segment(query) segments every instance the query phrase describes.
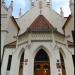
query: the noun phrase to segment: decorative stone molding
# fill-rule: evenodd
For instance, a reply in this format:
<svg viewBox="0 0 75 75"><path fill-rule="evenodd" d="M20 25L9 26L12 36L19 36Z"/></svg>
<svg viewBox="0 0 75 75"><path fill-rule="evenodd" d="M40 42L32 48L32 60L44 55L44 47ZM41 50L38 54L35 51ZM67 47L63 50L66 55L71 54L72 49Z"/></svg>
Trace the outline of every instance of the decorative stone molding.
<svg viewBox="0 0 75 75"><path fill-rule="evenodd" d="M18 45L19 43L20 45L26 42L28 42L29 46L31 43L31 42L36 41L40 41L38 42L43 41L54 41L53 44L53 46L55 46L54 43L55 42L62 43L60 44L65 44L65 38L56 34L53 34L53 37L52 34L53 33L31 33L33 34L30 33L25 35L24 35L20 37L19 37L18 41ZM54 39L53 40L53 38L54 38Z"/></svg>

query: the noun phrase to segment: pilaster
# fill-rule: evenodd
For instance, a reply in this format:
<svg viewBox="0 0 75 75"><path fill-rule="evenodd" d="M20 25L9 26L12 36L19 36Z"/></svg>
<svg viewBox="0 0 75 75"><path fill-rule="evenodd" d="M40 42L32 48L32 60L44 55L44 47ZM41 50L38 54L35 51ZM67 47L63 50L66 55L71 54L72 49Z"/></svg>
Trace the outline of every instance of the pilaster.
<svg viewBox="0 0 75 75"><path fill-rule="evenodd" d="M31 43L32 33L29 33L28 40L28 47L30 47Z"/></svg>
<svg viewBox="0 0 75 75"><path fill-rule="evenodd" d="M52 46L55 47L56 43L55 41L54 30L52 30Z"/></svg>
<svg viewBox="0 0 75 75"><path fill-rule="evenodd" d="M56 59L52 54L52 57L50 59L50 69L51 75L58 75L56 64Z"/></svg>
<svg viewBox="0 0 75 75"><path fill-rule="evenodd" d="M25 50L24 58L24 62L23 71L23 75L31 75L29 74L30 72L30 64L29 66L30 58L30 48L29 50L28 45Z"/></svg>

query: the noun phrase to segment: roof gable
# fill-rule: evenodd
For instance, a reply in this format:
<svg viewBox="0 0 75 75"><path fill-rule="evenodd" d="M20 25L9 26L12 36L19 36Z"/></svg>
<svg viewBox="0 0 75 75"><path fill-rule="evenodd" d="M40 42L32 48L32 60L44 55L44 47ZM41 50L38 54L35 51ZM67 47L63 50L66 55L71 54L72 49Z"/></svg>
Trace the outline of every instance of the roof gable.
<svg viewBox="0 0 75 75"><path fill-rule="evenodd" d="M30 26L27 30L27 32L31 32L29 31L33 32L44 31L49 31L55 28L51 25L51 24L43 15L39 15Z"/></svg>
<svg viewBox="0 0 75 75"><path fill-rule="evenodd" d="M72 16L70 14L62 28L64 30L67 24L70 20Z"/></svg>
<svg viewBox="0 0 75 75"><path fill-rule="evenodd" d="M15 19L14 16L11 16L12 21L14 22L16 27L17 27L17 28L19 32L20 28Z"/></svg>

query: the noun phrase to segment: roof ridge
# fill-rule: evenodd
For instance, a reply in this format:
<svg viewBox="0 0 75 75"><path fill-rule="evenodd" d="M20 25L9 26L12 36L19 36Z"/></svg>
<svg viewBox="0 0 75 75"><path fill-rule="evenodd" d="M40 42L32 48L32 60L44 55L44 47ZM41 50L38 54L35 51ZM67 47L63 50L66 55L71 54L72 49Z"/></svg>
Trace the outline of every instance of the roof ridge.
<svg viewBox="0 0 75 75"><path fill-rule="evenodd" d="M27 30L28 31L41 31L39 30L44 31L49 31L50 29L54 29L53 25L42 15L39 15L33 22L29 27Z"/></svg>

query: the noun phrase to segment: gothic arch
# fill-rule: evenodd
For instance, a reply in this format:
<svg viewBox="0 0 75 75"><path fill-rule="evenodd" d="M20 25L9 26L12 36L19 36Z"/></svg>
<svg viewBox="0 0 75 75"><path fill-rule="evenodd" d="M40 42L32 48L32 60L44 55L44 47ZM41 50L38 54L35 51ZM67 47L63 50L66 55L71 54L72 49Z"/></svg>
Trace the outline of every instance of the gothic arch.
<svg viewBox="0 0 75 75"><path fill-rule="evenodd" d="M51 75L50 70L50 59L49 55L50 55L46 48L42 46L40 46L39 48L38 46L36 53L35 52L34 63L34 75ZM39 72L38 70L39 68Z"/></svg>
<svg viewBox="0 0 75 75"><path fill-rule="evenodd" d="M49 57L53 55L51 53L49 49L48 51L48 48L44 46L40 45L42 46L37 47L34 52L33 55L34 59L35 57L35 56L40 49L43 49L48 55L49 59L51 58Z"/></svg>

